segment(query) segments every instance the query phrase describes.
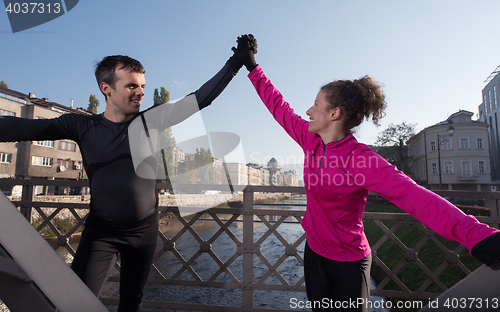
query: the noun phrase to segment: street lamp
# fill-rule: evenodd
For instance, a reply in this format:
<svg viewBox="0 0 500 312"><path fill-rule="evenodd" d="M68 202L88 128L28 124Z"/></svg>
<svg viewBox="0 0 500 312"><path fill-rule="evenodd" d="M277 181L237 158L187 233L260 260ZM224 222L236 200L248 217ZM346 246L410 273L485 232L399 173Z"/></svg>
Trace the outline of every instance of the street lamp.
<svg viewBox="0 0 500 312"><path fill-rule="evenodd" d="M448 135L446 136L441 136L441 140L439 134L437 134L438 148L438 158L439 178L439 189L442 190L442 181L441 164L440 151L440 147L444 142L446 140L452 137L455 131L455 128L451 125L450 125L447 130Z"/></svg>

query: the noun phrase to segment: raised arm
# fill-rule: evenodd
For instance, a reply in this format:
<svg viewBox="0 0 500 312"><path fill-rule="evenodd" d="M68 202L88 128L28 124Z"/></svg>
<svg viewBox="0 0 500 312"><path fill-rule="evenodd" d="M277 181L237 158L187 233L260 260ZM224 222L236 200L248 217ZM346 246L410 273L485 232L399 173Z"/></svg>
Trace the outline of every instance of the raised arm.
<svg viewBox="0 0 500 312"><path fill-rule="evenodd" d="M309 123L296 114L290 106L284 99L282 95L265 75L261 67L255 62L255 55L257 52L257 44L255 38L251 35L243 35L238 38L238 49L233 48L235 54L250 72L248 76L261 99L276 120L292 138L301 146L307 136L314 135L307 130Z"/></svg>
<svg viewBox="0 0 500 312"><path fill-rule="evenodd" d="M158 155L164 147L161 134L168 128L178 124L184 121L197 112L211 104L222 92L243 65L239 59L233 54L221 69L195 92L191 93L177 101L155 106L139 114L130 124L128 130L130 147L134 166L138 175L144 178L156 178L156 164L147 165L155 170L151 170L142 172L136 170L145 161L149 161L151 156L160 159Z"/></svg>
<svg viewBox="0 0 500 312"><path fill-rule="evenodd" d="M210 79L197 90L176 101L154 106L147 110L139 114L140 118L136 118L132 123L143 123L148 124L154 129L158 129L162 131L167 128L182 122L202 109L210 105L224 90L243 65L239 59L233 54L219 71ZM136 129L134 124L133 128Z"/></svg>
<svg viewBox="0 0 500 312"><path fill-rule="evenodd" d="M209 80L201 86L198 90L194 92L200 110L206 107L212 103L222 92L238 72L243 65L235 55L233 54L221 69Z"/></svg>

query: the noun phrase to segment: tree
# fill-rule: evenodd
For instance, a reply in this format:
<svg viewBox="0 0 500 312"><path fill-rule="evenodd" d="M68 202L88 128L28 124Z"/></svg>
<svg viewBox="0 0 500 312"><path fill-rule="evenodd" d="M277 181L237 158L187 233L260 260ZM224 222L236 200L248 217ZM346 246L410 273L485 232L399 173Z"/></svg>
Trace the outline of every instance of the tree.
<svg viewBox="0 0 500 312"><path fill-rule="evenodd" d="M197 166L201 168L200 177L201 183L206 184L215 184L215 172L213 166L213 157L211 153L210 149L206 150L204 148L196 149L195 159L194 159ZM209 164L210 166L203 167Z"/></svg>
<svg viewBox="0 0 500 312"><path fill-rule="evenodd" d="M170 126L161 133L160 144L161 148L162 162L159 169L162 173L164 172L166 176L165 180L160 180L160 182L164 182L168 183L171 182L169 177L168 168L173 168L173 150L176 145L176 141L172 134L172 129ZM175 172L172 173L175 174Z"/></svg>
<svg viewBox="0 0 500 312"><path fill-rule="evenodd" d="M379 133L375 145L380 146L377 152L388 161L406 174L410 175L410 164L411 158L408 154L408 150L406 147L407 141L415 135L415 128L416 124L411 124L405 121L400 124L390 124L386 129Z"/></svg>
<svg viewBox="0 0 500 312"><path fill-rule="evenodd" d="M87 111L95 113L97 113L99 104L99 100L97 99L96 95L91 94L89 98L89 104L87 110Z"/></svg>
<svg viewBox="0 0 500 312"><path fill-rule="evenodd" d="M173 128L169 127L162 132L161 137L161 146L162 164L160 164L159 170L164 170L166 176L166 180L160 180L160 182L171 182L169 176L168 172L168 168L173 168L173 149L176 145L176 141L172 134L172 129ZM159 93L157 88L155 88L153 98L153 104L154 106L166 103L168 103L170 99L170 93L162 86Z"/></svg>
<svg viewBox="0 0 500 312"><path fill-rule="evenodd" d="M197 149L195 154L190 154L190 156L186 158L185 166L184 166L182 178L182 183L197 184L215 184L215 172L213 166L213 157L211 153L210 149L207 150L203 148Z"/></svg>
<svg viewBox="0 0 500 312"><path fill-rule="evenodd" d="M170 93L163 87L160 88L160 92L159 94L157 87L154 91L153 100L153 105L155 106L161 104L163 104L169 102L170 98Z"/></svg>
<svg viewBox="0 0 500 312"><path fill-rule="evenodd" d="M3 80L0 82L0 86L6 88L8 88L8 86Z"/></svg>

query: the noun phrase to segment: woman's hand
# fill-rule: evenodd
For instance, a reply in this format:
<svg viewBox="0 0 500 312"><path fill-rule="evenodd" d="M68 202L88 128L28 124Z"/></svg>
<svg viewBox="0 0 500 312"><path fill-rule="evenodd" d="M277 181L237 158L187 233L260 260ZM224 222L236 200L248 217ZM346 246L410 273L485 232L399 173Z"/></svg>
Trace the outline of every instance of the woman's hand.
<svg viewBox="0 0 500 312"><path fill-rule="evenodd" d="M500 262L500 233L495 233L497 234L492 235L481 241L474 246L471 251L472 256L473 256L484 263L489 267L493 262L494 259Z"/></svg>
<svg viewBox="0 0 500 312"><path fill-rule="evenodd" d="M257 52L257 41L253 35L249 34L245 34L237 38L237 42L238 44L237 48L233 47L232 49L235 55L243 64L250 72L257 66L255 59L255 55Z"/></svg>

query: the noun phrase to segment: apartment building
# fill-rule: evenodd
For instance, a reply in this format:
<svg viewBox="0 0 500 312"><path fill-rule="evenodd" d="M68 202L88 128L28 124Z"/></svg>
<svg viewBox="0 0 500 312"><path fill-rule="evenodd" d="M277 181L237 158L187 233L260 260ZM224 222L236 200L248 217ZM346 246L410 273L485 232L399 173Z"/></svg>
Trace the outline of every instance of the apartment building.
<svg viewBox="0 0 500 312"><path fill-rule="evenodd" d="M287 170L289 171L284 171L284 175L283 184L285 186L297 186L299 185L298 180L298 176L296 171L294 170Z"/></svg>
<svg viewBox="0 0 500 312"><path fill-rule="evenodd" d="M281 169L279 164L277 160L273 157L274 158L271 158L267 165L267 169L269 170L270 178L270 185L275 186L283 186L284 178L284 173L283 169Z"/></svg>
<svg viewBox="0 0 500 312"><path fill-rule="evenodd" d="M479 191L490 191L491 187L490 152L488 137L489 125L480 119L476 121L472 120L473 113L468 111L460 110L449 117L444 121L426 128L413 137L407 144L412 158L412 178L418 183L431 189Z"/></svg>
<svg viewBox="0 0 500 312"><path fill-rule="evenodd" d="M268 163L266 168L254 163L242 164L231 163L227 165L228 170L233 184L244 185L258 185L267 186L271 185L276 186L298 186L298 176L295 170L283 171L274 157Z"/></svg>
<svg viewBox="0 0 500 312"><path fill-rule="evenodd" d="M233 163L227 163L226 165L231 181L232 185L248 185L248 168L245 164Z"/></svg>
<svg viewBox="0 0 500 312"><path fill-rule="evenodd" d="M261 185L266 186L270 185L270 171L266 168L254 163L249 163L247 164L249 177L248 179L249 185Z"/></svg>
<svg viewBox="0 0 500 312"><path fill-rule="evenodd" d="M78 145L72 140L46 140L44 141L31 141L0 143L0 178L13 178L26 179L33 178L56 179L79 179L86 178L82 162L82 157ZM25 94L5 88L0 87L0 114L4 116L12 116L33 119L44 119L55 118L63 114L70 113L89 115L90 113L81 108L76 109L52 102L45 98L41 100L33 94ZM50 187L45 189L36 188L36 193L57 194L80 193L81 190L62 188Z"/></svg>
<svg viewBox="0 0 500 312"><path fill-rule="evenodd" d="M488 140L490 148L491 174L492 185L496 186L496 189L499 190L500 182L500 145L499 120L498 120L500 112L500 66L498 66L485 81L486 85L482 91L482 103L478 106L479 116L479 120L483 121L488 124Z"/></svg>

